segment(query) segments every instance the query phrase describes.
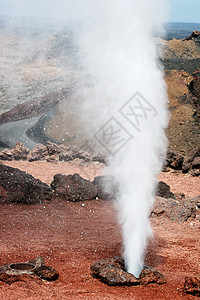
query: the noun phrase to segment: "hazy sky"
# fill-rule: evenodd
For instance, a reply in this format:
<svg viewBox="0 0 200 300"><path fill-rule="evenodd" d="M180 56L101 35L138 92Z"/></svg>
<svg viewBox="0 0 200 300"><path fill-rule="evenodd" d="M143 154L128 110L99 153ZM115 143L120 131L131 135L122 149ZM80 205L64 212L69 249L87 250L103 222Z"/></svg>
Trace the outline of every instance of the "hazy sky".
<svg viewBox="0 0 200 300"><path fill-rule="evenodd" d="M169 0L169 3L171 7L171 21L176 22L185 22L200 23L200 0Z"/></svg>
<svg viewBox="0 0 200 300"><path fill-rule="evenodd" d="M73 15L75 8L74 2L79 1L80 5L84 5L84 0L76 0L78 1L70 0L0 0L0 14L17 16L22 15L30 16L32 15L41 17L54 16L60 16L64 19L66 15L67 16ZM200 0L168 0L171 8L170 21L177 22L196 22L200 23Z"/></svg>

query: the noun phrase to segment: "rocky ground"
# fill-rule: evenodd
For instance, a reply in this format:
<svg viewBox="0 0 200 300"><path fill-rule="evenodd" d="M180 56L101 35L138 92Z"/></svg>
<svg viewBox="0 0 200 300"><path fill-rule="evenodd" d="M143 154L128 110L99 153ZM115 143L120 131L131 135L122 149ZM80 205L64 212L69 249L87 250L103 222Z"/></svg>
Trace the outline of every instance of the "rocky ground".
<svg viewBox="0 0 200 300"><path fill-rule="evenodd" d="M38 143L45 143L49 140L70 145L72 141L80 146L84 141L83 123L81 124L77 112L77 103L81 106L82 98L81 94L74 96L74 92L81 82L84 76L79 65L76 46L73 33L65 28L43 28L42 31L17 28L2 28L0 32L1 49L0 94L0 147L9 147L13 148L18 141L23 142L27 147L32 148ZM168 89L169 101L169 109L171 113L171 118L167 132L170 149L184 155L199 146L200 134L200 124L199 120L200 114L200 94L199 90L200 80L198 69L200 65L200 45L199 40L200 36L198 32L194 32L190 37L181 40L159 41L164 47L164 57L162 61L165 68L165 76Z"/></svg>
<svg viewBox="0 0 200 300"><path fill-rule="evenodd" d="M23 262L35 259L40 255L44 258L46 265L50 266L59 272L59 279L51 282L34 278L26 278L10 285L0 280L0 299L106 299L158 299L195 299L195 297L185 293L183 289L186 276L198 277L200 273L199 258L199 234L200 222L191 216L187 221L174 219L164 214L159 214L152 216L151 221L154 232L154 236L149 245L146 255L145 264L155 268L165 276L167 284L129 287L110 287L91 276L90 266L95 262L120 255L122 250L122 242L120 229L117 220L117 211L112 201L97 199L87 201L71 202L57 198L50 201L46 201L41 204L31 205L13 204L1 205L0 215L1 229L1 239L0 250L1 254L0 265ZM43 161L32 162L22 161L3 162L4 164L15 167L27 172L43 182L49 184L53 181L54 175L60 173L64 175L78 173L83 177L92 181L94 177L101 174L102 164L76 160L72 162L63 162L56 164ZM176 194L184 193L186 197L197 197L200 193L199 178L176 172L161 173L159 179L169 184L172 192Z"/></svg>
<svg viewBox="0 0 200 300"><path fill-rule="evenodd" d="M22 33L1 27L0 34L1 47L0 96L0 149L9 148L0 152L1 179L0 212L1 233L0 238L0 265L30 261L42 255L46 265L55 269L60 278L52 282L33 277L23 277L23 280L8 284L0 279L0 299L6 299L134 299L196 299L186 291L196 290L196 297L199 292L199 284L195 278L200 276L199 253L199 233L200 225L199 202L200 189L199 178L200 102L200 78L199 73L200 61L199 34L192 35L186 40L173 40L165 42L165 77L168 89L171 118L167 133L169 140L169 148L167 160L167 168L159 176L159 180L170 186L169 198L161 193L157 194L156 201L151 213L151 221L155 237L150 241L145 258L145 264L158 270L166 278L166 284L128 287L111 287L91 276L90 266L97 261L122 255L122 240L117 218L117 209L111 200L113 196L100 192L97 178L89 193L84 183L81 188L87 196L84 200L77 194L78 202L69 201L72 194L63 197L60 182L77 187L78 176L66 178L56 174L68 175L77 173L84 178L92 182L96 176L100 175L106 161L106 157L69 146L68 144L59 146L48 142L57 139L62 143L70 132L59 125L65 122L71 129L70 145L82 126L75 126L77 119L74 115L73 90L81 79L82 75L75 62L76 49L72 35L66 28L62 33L45 31L42 35L37 31L30 33L23 29ZM18 191L19 185L11 184L8 169L5 165L16 168L31 174L27 176L21 173L15 183L23 182L23 188ZM61 114L65 107L67 114ZM15 146L18 141L23 142L25 146L19 143ZM95 198L88 201L88 197Z"/></svg>

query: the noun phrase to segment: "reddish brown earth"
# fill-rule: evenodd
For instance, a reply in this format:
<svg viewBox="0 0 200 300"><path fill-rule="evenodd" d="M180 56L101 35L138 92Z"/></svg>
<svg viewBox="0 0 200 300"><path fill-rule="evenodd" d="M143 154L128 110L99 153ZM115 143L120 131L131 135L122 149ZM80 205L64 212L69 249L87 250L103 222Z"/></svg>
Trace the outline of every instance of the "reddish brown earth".
<svg viewBox="0 0 200 300"><path fill-rule="evenodd" d="M180 223L164 218L155 218L151 220L155 238L150 242L146 256L145 264L152 266L165 275L167 283L161 286L153 285L142 287L110 287L91 277L90 266L93 262L121 254L122 242L120 229L117 223L117 212L112 202L99 200L76 203L54 200L50 203L45 203L38 205L30 206L15 204L1 206L0 213L0 265L16 262L23 262L40 256L44 257L46 264L56 269L61 274L56 282L36 281L16 282L11 285L0 282L0 299L4 300L41 299L150 299L195 299L195 297L184 294L181 290L186 276L200 276L199 255L200 244L199 239L200 221L189 221L185 223ZM78 172L81 176L90 179L100 174L101 164L81 164L77 162L55 164L44 162L2 162L27 172L49 184L56 173L71 174ZM172 192L182 192L189 196L196 196L200 194L199 178L195 178L189 175L170 173L161 173L160 178L171 186Z"/></svg>

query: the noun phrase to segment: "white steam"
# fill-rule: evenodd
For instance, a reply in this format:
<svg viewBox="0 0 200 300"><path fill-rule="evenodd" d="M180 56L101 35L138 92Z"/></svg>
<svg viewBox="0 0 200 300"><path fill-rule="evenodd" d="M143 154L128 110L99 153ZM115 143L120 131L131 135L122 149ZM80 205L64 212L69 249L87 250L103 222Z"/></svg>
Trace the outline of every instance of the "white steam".
<svg viewBox="0 0 200 300"><path fill-rule="evenodd" d="M159 0L130 0L122 1L110 0L92 1L83 1L89 18L81 25L83 30L80 41L81 56L84 68L88 73L88 77L91 81L89 88L85 90L85 117L93 118L94 131L104 128L112 116L119 123L113 122L110 126L117 131L119 126L126 129L123 139L127 139L127 132L131 139L118 150L117 137L113 142L113 146L108 149L115 156L111 156L111 168L119 187L118 199L120 220L122 227L124 246L124 254L127 270L138 277L142 271L146 246L152 232L149 220L149 214L154 200L156 184L156 175L161 171L167 143L164 130L168 122L166 89L163 76L163 71L158 60L158 55L153 34L161 33L166 20L167 10L166 2ZM138 116L137 120L131 115L130 106ZM138 110L139 103L146 107L146 111ZM105 135L102 141L105 147Z"/></svg>
<svg viewBox="0 0 200 300"><path fill-rule="evenodd" d="M100 139L104 148L110 152L111 169L119 188L117 199L119 210L119 217L122 227L124 246L124 254L127 270L138 277L143 267L145 250L152 232L148 216L154 200L156 184L156 174L160 172L165 155L166 147L166 139L164 130L168 124L167 97L163 71L157 58L158 54L153 36L162 33L163 26L167 19L168 9L165 0L61 0L40 0L35 1L29 0L8 0L4 13L11 11L13 16L23 16L52 17L70 20L75 20L78 31L75 35L78 39L80 52L78 58L80 65L80 70L84 72L84 76L80 81L79 94L84 94L84 104L80 108L84 120L89 121L94 133L99 137L102 128L110 124L114 132L122 131L121 141L125 141L120 148L120 140L107 140L107 145L104 136ZM143 109L138 108L139 104L143 104ZM137 115L138 119L134 118L133 112Z"/></svg>

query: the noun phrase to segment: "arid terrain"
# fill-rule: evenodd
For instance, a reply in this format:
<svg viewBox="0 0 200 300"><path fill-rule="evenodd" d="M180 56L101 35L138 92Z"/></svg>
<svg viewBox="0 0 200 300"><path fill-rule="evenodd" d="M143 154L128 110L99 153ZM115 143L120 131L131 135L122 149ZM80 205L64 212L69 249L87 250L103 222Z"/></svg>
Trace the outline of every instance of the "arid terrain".
<svg viewBox="0 0 200 300"><path fill-rule="evenodd" d="M0 299L42 299L152 299L195 299L195 297L182 292L185 276L196 276L200 275L199 254L200 243L199 238L200 222L191 219L185 222L172 221L165 217L156 217L151 219L154 234L154 238L150 241L144 264L157 268L165 276L167 283L163 285L155 285L132 287L110 287L91 276L90 266L93 262L121 254L122 248L122 241L121 234L117 219L117 212L113 201L97 200L73 203L57 199L47 203L27 206L18 204L1 205L0 218L1 228L0 265L16 262L24 262L42 256L46 264L56 269L60 275L58 281L50 282L39 280L27 279L23 282L19 281L10 285L0 281ZM91 180L101 173L101 164L86 164L78 162L62 163L56 164L45 162L14 162L3 162L27 172L47 183L51 183L55 174L72 174L77 172L84 177ZM193 197L200 194L199 178L171 172L161 174L160 178L171 186L171 190L175 193L183 192L188 197Z"/></svg>
<svg viewBox="0 0 200 300"><path fill-rule="evenodd" d="M145 265L154 267L165 276L167 283L162 285L153 284L146 286L123 286L111 287L92 277L90 268L91 264L102 259L115 257L123 253L122 237L118 219L117 209L114 201L98 199L87 201L71 202L58 197L54 197L40 204L30 205L12 203L0 205L0 265L29 261L40 256L44 258L45 264L59 271L59 280L50 282L37 278L27 277L10 285L0 280L0 300L19 300L28 299L32 300L63 299L142 299L196 299L197 297L187 294L183 290L185 277L200 277L200 242L199 238L200 226L200 215L189 217L186 221L170 218L159 213L150 217L154 235L149 243L145 258ZM84 76L76 61L77 50L72 32L65 28L60 31L56 28L41 32L35 29L31 32L25 27L6 26L0 22L1 59L0 64L0 149L5 151L0 153L0 164L10 166L26 172L50 186L56 174L68 175L78 173L84 178L92 181L96 176L101 175L105 161L70 158L71 152L64 149L63 160L59 158L63 155L53 150L51 144L47 150L44 145L49 141L68 146L84 142L84 136L76 105L82 101L81 96L72 97L74 92ZM184 173L182 167L184 160L191 151L199 148L200 134L200 48L199 35L180 40L159 41L164 47L164 56L161 60L164 66L165 77L169 100L169 109L171 116L167 133L172 161L176 166L161 173L157 178L170 186L171 191L182 200L182 193L187 198L199 197L200 193L199 166L199 151L190 162L189 173ZM29 150L36 149L33 154L19 144L11 154L11 149L15 147L16 142L22 142ZM18 157L25 152L26 158ZM41 160L33 156L41 156Z"/></svg>

